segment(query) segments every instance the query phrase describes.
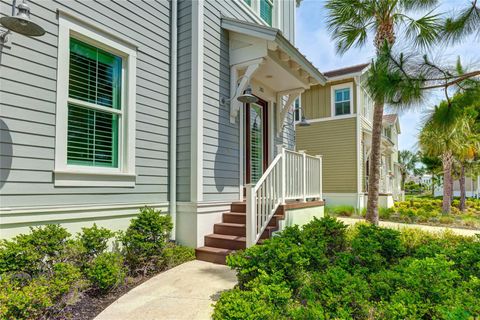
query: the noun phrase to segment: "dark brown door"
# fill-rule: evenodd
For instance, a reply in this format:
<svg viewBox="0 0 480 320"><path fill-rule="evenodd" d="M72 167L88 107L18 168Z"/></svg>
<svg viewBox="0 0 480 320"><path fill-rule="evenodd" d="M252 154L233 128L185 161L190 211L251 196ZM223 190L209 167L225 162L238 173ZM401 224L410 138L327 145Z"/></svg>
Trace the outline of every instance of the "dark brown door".
<svg viewBox="0 0 480 320"><path fill-rule="evenodd" d="M260 99L257 103L247 104L246 111L246 173L246 183L254 183L258 181L268 166L268 103Z"/></svg>

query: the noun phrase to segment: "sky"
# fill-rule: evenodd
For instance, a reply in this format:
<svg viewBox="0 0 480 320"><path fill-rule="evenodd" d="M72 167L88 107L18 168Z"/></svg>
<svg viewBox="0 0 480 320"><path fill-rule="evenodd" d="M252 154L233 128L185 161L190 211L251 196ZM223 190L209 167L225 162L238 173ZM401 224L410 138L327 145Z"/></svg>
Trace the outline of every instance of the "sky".
<svg viewBox="0 0 480 320"><path fill-rule="evenodd" d="M322 72L368 62L374 57L373 40L369 39L365 47L352 49L342 56L336 53L335 46L326 28L326 16L327 12L324 6L325 0L303 0L301 4L297 9L296 24L296 34L295 43L302 53ZM418 149L417 142L418 131L422 125L422 120L430 109L441 101L444 96L438 91L430 94L424 104L403 112L386 108L385 113L399 112L400 118L401 134L399 138L399 150L408 149L414 151ZM434 48L428 54L434 57L441 58L454 64L459 55L462 63L468 67L480 65L480 44L471 36L461 43L453 46ZM447 13L459 8L463 8L469 5L469 0L441 0L436 12Z"/></svg>

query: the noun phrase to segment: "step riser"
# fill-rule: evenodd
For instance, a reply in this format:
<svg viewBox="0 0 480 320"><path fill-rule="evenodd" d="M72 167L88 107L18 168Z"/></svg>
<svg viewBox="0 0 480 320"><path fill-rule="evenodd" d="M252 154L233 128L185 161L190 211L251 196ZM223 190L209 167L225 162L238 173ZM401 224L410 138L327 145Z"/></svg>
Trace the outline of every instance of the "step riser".
<svg viewBox="0 0 480 320"><path fill-rule="evenodd" d="M214 233L219 234L229 235L240 236L246 236L246 228L244 227L237 227L218 225L214 225Z"/></svg>
<svg viewBox="0 0 480 320"><path fill-rule="evenodd" d="M234 212L240 212L245 213L246 211L246 204L244 203L232 203L231 206L231 211Z"/></svg>
<svg viewBox="0 0 480 320"><path fill-rule="evenodd" d="M207 236L205 238L205 246L235 250L241 250L246 248L246 244L244 241L240 241L224 239L211 238Z"/></svg>
<svg viewBox="0 0 480 320"><path fill-rule="evenodd" d="M223 222L227 223L231 223L246 224L246 215L235 215L227 213L224 213L223 216Z"/></svg>
<svg viewBox="0 0 480 320"><path fill-rule="evenodd" d="M221 264L225 265L226 263L226 256L222 254L210 253L200 251L196 251L196 259L200 260L214 263L219 264Z"/></svg>

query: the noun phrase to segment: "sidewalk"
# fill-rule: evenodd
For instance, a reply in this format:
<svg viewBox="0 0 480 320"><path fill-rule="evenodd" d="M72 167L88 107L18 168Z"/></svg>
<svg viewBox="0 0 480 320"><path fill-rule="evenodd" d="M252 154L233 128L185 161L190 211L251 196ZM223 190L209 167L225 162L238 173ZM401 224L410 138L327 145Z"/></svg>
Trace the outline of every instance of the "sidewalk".
<svg viewBox="0 0 480 320"><path fill-rule="evenodd" d="M416 224L410 224L394 222L386 221L380 221L379 226L393 229L412 228L418 228L425 231L434 232L442 232L446 230L450 230L455 234L465 236L473 236L476 234L480 234L480 230L469 229L455 228L436 226L432 226ZM355 218L337 217L337 219L343 221L346 225L351 225L365 220L361 218Z"/></svg>
<svg viewBox="0 0 480 320"><path fill-rule="evenodd" d="M182 319L197 320L210 319L213 309L212 304L220 292L232 288L237 283L235 272L226 266L195 260L181 265L158 275L133 289L113 303L94 319L99 320L155 320L159 319L178 320Z"/></svg>

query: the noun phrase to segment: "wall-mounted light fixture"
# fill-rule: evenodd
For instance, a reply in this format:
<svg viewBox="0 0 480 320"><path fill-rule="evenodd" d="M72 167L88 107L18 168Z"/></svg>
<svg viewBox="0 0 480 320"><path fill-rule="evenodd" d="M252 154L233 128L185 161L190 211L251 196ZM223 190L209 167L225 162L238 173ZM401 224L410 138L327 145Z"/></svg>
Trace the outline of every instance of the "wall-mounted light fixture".
<svg viewBox="0 0 480 320"><path fill-rule="evenodd" d="M45 30L39 25L34 22L30 20L30 8L25 0L17 6L16 4L16 0L13 0L12 7L12 15L0 18L0 23L3 27L8 29L0 34L0 43L4 44L4 43L8 42L8 37L11 32L15 32L27 36L42 36L45 34ZM15 15L15 8L17 8L17 12Z"/></svg>
<svg viewBox="0 0 480 320"><path fill-rule="evenodd" d="M255 96L254 97L253 93L250 83L246 88L242 94L237 97L237 101L247 104L252 103L257 103L259 99ZM221 97L220 101L221 105L225 105L226 103L231 101L232 100L225 97ZM235 93L235 95L236 95L238 91L238 87ZM240 81L243 77L243 76L238 79Z"/></svg>
<svg viewBox="0 0 480 320"><path fill-rule="evenodd" d="M284 127L289 126L295 127L293 126L297 125L301 127L307 127L311 125L310 123L303 114L303 112L302 113L301 120L295 123L295 114L292 118L292 120L290 123L286 123L282 126ZM295 111L303 111L303 108L301 107L299 107L294 110Z"/></svg>

